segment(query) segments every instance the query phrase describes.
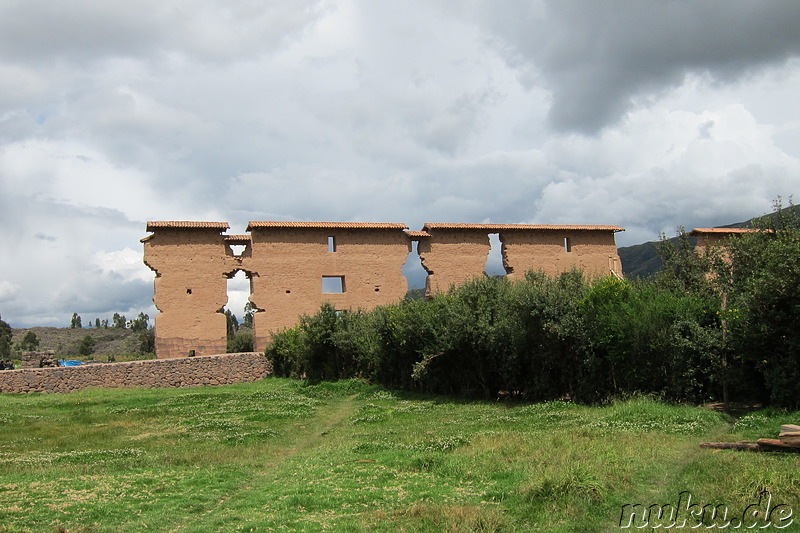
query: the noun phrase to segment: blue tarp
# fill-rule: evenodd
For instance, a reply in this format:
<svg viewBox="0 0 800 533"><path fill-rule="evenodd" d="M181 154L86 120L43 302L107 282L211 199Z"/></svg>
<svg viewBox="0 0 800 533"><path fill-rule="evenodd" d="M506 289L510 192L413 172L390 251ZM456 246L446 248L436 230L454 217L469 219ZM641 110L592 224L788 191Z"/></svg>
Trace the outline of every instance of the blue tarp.
<svg viewBox="0 0 800 533"><path fill-rule="evenodd" d="M72 360L58 360L58 362L59 366L66 367L71 367L78 366L84 364L82 361Z"/></svg>

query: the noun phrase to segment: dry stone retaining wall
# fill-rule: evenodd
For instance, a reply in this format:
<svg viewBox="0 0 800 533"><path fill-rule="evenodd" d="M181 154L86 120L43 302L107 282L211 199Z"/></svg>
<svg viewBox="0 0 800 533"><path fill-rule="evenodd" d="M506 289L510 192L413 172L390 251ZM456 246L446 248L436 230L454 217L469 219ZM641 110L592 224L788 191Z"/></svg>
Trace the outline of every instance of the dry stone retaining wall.
<svg viewBox="0 0 800 533"><path fill-rule="evenodd" d="M76 367L38 368L0 371L0 392L7 393L41 392L54 393L72 392L91 387L146 387L150 388L167 387L186 387L228 384L260 380L271 373L270 365L263 353L247 353L216 355L170 359L81 365Z"/></svg>

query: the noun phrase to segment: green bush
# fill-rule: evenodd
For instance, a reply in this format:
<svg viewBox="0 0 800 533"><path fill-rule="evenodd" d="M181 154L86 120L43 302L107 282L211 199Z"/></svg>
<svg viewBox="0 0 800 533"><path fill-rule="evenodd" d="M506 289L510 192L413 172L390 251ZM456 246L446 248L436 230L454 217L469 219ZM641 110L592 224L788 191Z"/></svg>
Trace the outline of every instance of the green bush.
<svg viewBox="0 0 800 533"><path fill-rule="evenodd" d="M253 351L253 339L252 330L243 328L240 328L232 334L233 335L227 339L227 352L232 353L249 352Z"/></svg>
<svg viewBox="0 0 800 533"><path fill-rule="evenodd" d="M711 298L668 290L654 283L630 283L613 279L607 279L590 288L582 305L591 343L591 356L587 364L594 369L590 381L596 389L588 395L595 398L638 392L654 393L673 400L699 402L711 397L714 372L718 369L721 340L716 301Z"/></svg>

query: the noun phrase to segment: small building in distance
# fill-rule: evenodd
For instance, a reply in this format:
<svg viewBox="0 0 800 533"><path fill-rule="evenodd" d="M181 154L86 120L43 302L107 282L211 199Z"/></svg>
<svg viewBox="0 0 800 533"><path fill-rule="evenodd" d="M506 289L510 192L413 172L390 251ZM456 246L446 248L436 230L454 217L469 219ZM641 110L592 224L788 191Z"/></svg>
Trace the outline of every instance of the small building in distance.
<svg viewBox="0 0 800 533"><path fill-rule="evenodd" d="M688 234L697 238L695 247L696 251L701 254L706 253L713 247L724 247L725 243L729 238L738 236L743 234L759 232L769 230L763 230L752 228L695 228Z"/></svg>

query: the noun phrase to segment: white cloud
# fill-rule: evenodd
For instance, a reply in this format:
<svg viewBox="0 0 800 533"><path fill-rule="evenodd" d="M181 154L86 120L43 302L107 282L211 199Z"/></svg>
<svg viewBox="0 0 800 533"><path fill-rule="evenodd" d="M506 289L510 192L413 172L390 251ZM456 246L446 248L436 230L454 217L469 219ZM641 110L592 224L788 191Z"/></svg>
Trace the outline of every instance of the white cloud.
<svg viewBox="0 0 800 533"><path fill-rule="evenodd" d="M11 301L15 299L19 292L19 287L12 283L6 280L0 280L0 303Z"/></svg>

